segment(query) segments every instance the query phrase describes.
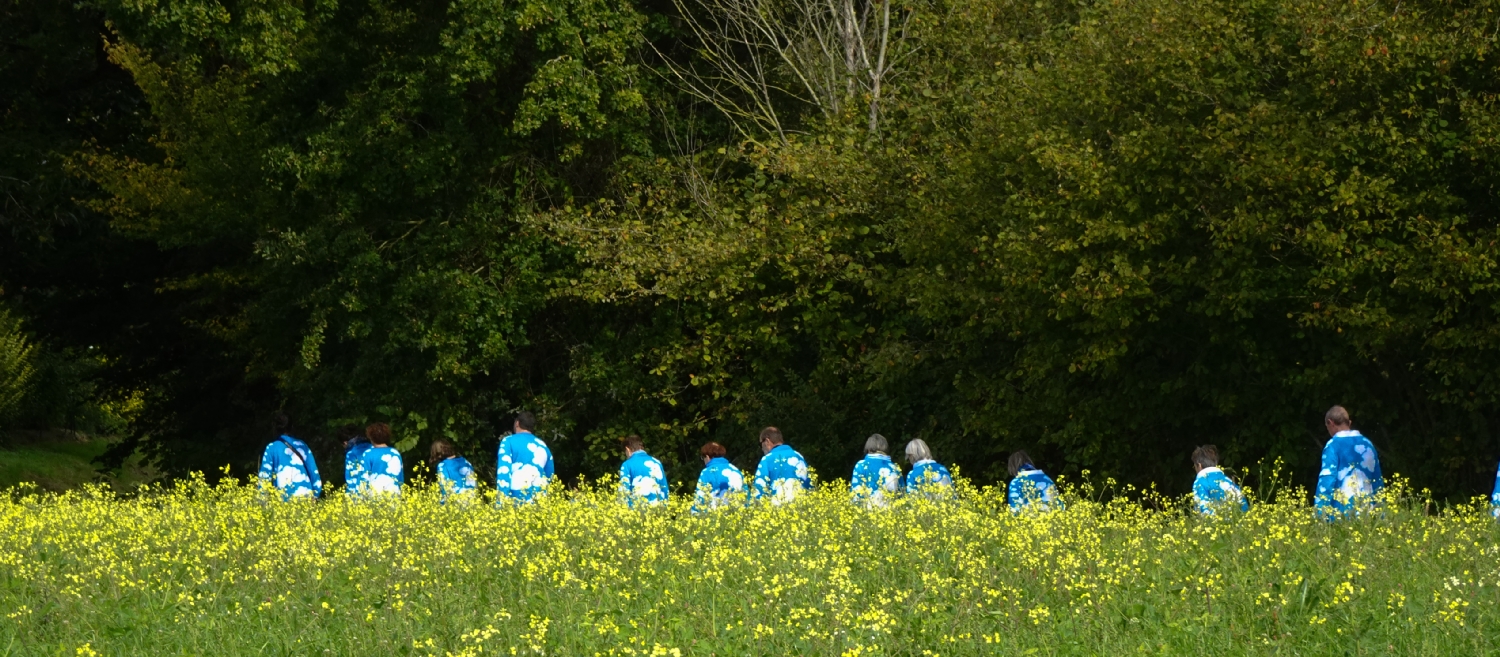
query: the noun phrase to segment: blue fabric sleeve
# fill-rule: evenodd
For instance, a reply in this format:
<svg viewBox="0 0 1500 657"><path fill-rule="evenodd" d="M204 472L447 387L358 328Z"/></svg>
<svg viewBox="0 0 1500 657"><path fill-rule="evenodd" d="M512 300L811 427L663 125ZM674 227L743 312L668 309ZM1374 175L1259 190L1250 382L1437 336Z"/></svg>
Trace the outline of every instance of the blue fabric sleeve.
<svg viewBox="0 0 1500 657"><path fill-rule="evenodd" d="M1314 508L1322 515L1331 514L1333 502L1333 493L1336 487L1337 465L1335 444L1336 439L1330 438L1322 452L1320 469L1314 499Z"/></svg>

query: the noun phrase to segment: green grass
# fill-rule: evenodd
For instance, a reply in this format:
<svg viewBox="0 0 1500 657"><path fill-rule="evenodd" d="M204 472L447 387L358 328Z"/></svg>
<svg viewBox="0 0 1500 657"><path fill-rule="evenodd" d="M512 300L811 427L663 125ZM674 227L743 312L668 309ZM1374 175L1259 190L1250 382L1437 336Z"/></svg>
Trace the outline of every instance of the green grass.
<svg viewBox="0 0 1500 657"><path fill-rule="evenodd" d="M64 491L78 488L89 483L108 483L122 490L128 490L154 479L154 471L142 466L138 457L132 457L120 470L102 471L93 461L108 449L110 442L102 438L80 438L60 433L34 437L28 436L26 440L0 444L0 489L10 488L23 483L31 483L45 491Z"/></svg>
<svg viewBox="0 0 1500 657"><path fill-rule="evenodd" d="M789 508L734 510L693 518L679 498L667 510L625 510L607 490L557 491L544 503L521 508L437 503L430 491L409 489L402 500L282 503L242 486L187 483L129 498L88 491L57 495L16 493L0 503L0 654L431 655L953 655L1492 654L1500 650L1500 530L1482 506L1427 515L1424 500L1392 499L1379 514L1333 524L1313 520L1308 505L1289 495L1239 516L1208 520L1154 502L1096 501L1092 489L1075 490L1064 513L1014 516L1004 509L1001 491L963 488L961 500L937 504L907 500L875 512L852 508L841 485L828 485Z"/></svg>

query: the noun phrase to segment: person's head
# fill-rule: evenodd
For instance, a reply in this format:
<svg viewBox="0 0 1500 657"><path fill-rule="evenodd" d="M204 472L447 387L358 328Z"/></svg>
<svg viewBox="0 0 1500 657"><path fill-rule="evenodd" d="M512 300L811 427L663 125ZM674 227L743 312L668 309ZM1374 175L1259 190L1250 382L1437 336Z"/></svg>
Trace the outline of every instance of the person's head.
<svg viewBox="0 0 1500 657"><path fill-rule="evenodd" d="M1204 445L1196 448L1192 453L1191 458L1196 472L1206 468L1211 467L1215 467L1219 465L1219 454L1215 445Z"/></svg>
<svg viewBox="0 0 1500 657"><path fill-rule="evenodd" d="M701 447L701 453L703 460L706 464L714 458L722 458L726 456L727 452L725 448L720 444L716 442L708 442Z"/></svg>
<svg viewBox="0 0 1500 657"><path fill-rule="evenodd" d="M777 446L784 443L784 439L780 430L773 426L769 426L761 430L759 437L760 442L763 452L769 452Z"/></svg>
<svg viewBox="0 0 1500 657"><path fill-rule="evenodd" d="M1023 450L1017 450L1009 457L1007 466L1010 476L1015 476L1024 469L1036 469L1031 457Z"/></svg>
<svg viewBox="0 0 1500 657"><path fill-rule="evenodd" d="M530 411L522 411L516 417L514 423L514 432L519 433L524 432L529 433L533 432L536 426L536 416Z"/></svg>
<svg viewBox="0 0 1500 657"><path fill-rule="evenodd" d="M371 424L366 427L366 435L372 444L378 446L389 446L391 438L391 430L388 424L381 422L377 422Z"/></svg>
<svg viewBox="0 0 1500 657"><path fill-rule="evenodd" d="M1325 414L1325 425L1330 435L1343 431L1350 430L1351 426L1351 419L1347 410L1343 406L1335 405L1328 410Z"/></svg>
<svg viewBox="0 0 1500 657"><path fill-rule="evenodd" d="M621 439L621 443L627 457L632 454L638 451L644 451L644 444L642 439L637 435L632 434Z"/></svg>
<svg viewBox="0 0 1500 657"><path fill-rule="evenodd" d="M358 425L349 424L340 426L336 434L338 439L346 448L358 441L360 431Z"/></svg>
<svg viewBox="0 0 1500 657"><path fill-rule="evenodd" d="M431 446L429 454L429 463L436 464L458 455L452 442L446 439L436 439Z"/></svg>
<svg viewBox="0 0 1500 657"><path fill-rule="evenodd" d="M283 434L287 431L290 424L289 418L285 413L277 412L273 418L273 428L278 435Z"/></svg>
<svg viewBox="0 0 1500 657"><path fill-rule="evenodd" d="M933 456L930 447L921 439L913 439L907 443L904 450L907 460L912 463L928 460L932 460Z"/></svg>
<svg viewBox="0 0 1500 657"><path fill-rule="evenodd" d="M865 443L864 450L866 454L877 453L887 453L889 448L887 439L882 435L877 433L869 436Z"/></svg>

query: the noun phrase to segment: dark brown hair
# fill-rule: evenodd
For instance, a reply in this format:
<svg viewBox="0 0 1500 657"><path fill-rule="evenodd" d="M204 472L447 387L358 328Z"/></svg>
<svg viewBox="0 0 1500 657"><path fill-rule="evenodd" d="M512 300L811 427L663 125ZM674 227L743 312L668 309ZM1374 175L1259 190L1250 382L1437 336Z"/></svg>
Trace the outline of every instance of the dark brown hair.
<svg viewBox="0 0 1500 657"><path fill-rule="evenodd" d="M759 437L761 441L767 441L774 445L783 444L784 440L782 433L777 427L769 426L761 430Z"/></svg>
<svg viewBox="0 0 1500 657"><path fill-rule="evenodd" d="M379 446L385 446L389 445L391 437L391 431L388 424L381 422L377 422L371 424L366 427L366 436L372 444Z"/></svg>
<svg viewBox="0 0 1500 657"><path fill-rule="evenodd" d="M535 429L537 421L535 414L530 411L521 411L516 417L515 421L523 431L531 432Z"/></svg>
<svg viewBox="0 0 1500 657"><path fill-rule="evenodd" d="M1197 447L1192 453L1191 458L1194 465L1205 467L1213 467L1219 465L1219 454L1216 446L1211 444Z"/></svg>
<svg viewBox="0 0 1500 657"><path fill-rule="evenodd" d="M726 456L727 450L720 444L716 442L708 442L701 447L701 455L711 458L721 458Z"/></svg>
<svg viewBox="0 0 1500 657"><path fill-rule="evenodd" d="M452 442L446 439L436 439L431 446L429 454L429 463L434 465L457 455L455 448Z"/></svg>
<svg viewBox="0 0 1500 657"><path fill-rule="evenodd" d="M644 444L642 440L638 435L632 434L621 439L621 442L624 448L631 450L644 450Z"/></svg>

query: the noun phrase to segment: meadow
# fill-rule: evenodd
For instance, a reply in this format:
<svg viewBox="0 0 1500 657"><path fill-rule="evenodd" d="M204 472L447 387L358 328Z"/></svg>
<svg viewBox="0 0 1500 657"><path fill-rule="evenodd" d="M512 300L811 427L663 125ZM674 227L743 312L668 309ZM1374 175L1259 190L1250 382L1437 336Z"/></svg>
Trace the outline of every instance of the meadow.
<svg viewBox="0 0 1500 657"><path fill-rule="evenodd" d="M1186 512L1182 500L1088 485L1069 486L1067 511L1014 517L1004 506L1003 491L960 483L956 501L900 500L890 509L868 511L851 506L840 481L828 484L789 507L731 510L693 517L678 497L665 509L631 512L616 501L607 484L555 490L541 503L523 507L439 503L433 490L413 485L400 500L354 502L336 494L318 503L269 502L248 485L192 479L123 498L98 487L59 494L16 488L0 502L0 655L246 654L565 655L1483 654L1500 651L1500 531L1482 504L1439 509L1397 484L1379 514L1333 524L1316 521L1298 489L1283 490L1245 514L1205 519Z"/></svg>

